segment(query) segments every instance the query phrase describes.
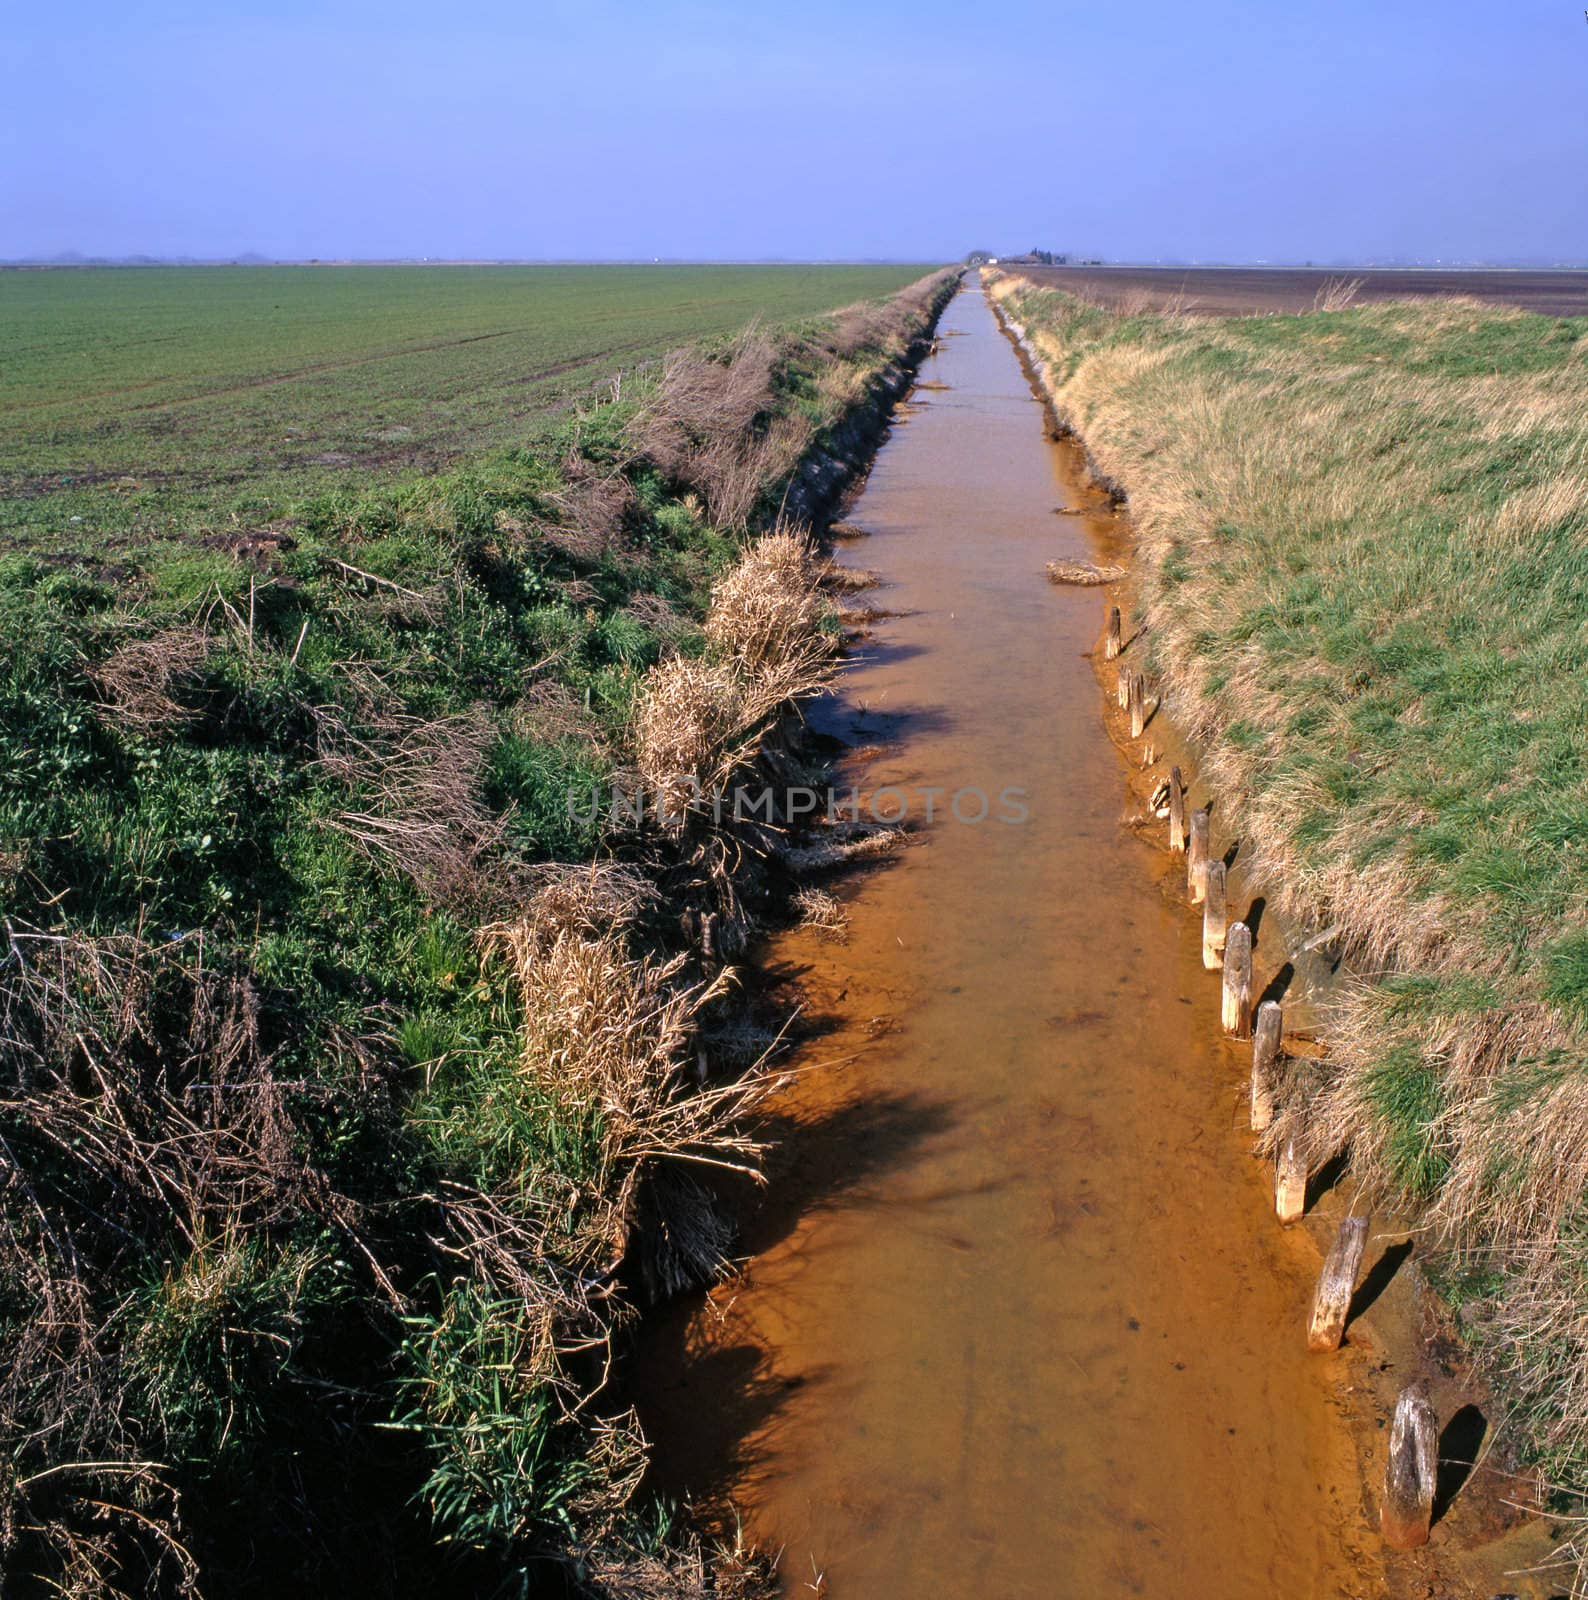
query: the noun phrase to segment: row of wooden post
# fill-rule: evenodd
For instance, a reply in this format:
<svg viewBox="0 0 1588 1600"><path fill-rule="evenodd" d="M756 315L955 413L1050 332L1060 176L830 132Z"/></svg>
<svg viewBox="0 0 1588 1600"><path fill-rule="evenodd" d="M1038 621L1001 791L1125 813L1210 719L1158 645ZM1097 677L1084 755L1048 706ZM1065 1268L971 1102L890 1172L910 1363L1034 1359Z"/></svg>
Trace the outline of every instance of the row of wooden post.
<svg viewBox="0 0 1588 1600"><path fill-rule="evenodd" d="M1228 1036L1253 1039L1250 1085L1250 1125L1255 1133L1267 1132L1276 1113L1275 1092L1282 1052L1283 1012L1278 1001L1264 1001L1253 1010L1253 934L1245 920L1228 924L1226 866L1210 849L1210 814L1207 809L1187 810L1186 788L1180 767L1171 768L1167 796L1170 850L1186 854L1189 900L1203 909L1202 955L1206 970L1222 970L1221 1025ZM1380 1518L1382 1538L1396 1548L1415 1548L1429 1538L1437 1471L1438 1426L1433 1407L1420 1383L1400 1392L1392 1424ZM1367 1242L1370 1217L1354 1213L1345 1217L1323 1264L1308 1321L1307 1348L1318 1353L1336 1352L1342 1341ZM1308 1170L1294 1137L1283 1144L1276 1163L1275 1210L1282 1226L1297 1222L1305 1213ZM1132 738L1141 738L1145 725L1145 684L1143 675L1121 665L1117 683L1118 708L1129 713ZM1108 607L1104 656L1112 660L1124 653L1120 609Z"/></svg>

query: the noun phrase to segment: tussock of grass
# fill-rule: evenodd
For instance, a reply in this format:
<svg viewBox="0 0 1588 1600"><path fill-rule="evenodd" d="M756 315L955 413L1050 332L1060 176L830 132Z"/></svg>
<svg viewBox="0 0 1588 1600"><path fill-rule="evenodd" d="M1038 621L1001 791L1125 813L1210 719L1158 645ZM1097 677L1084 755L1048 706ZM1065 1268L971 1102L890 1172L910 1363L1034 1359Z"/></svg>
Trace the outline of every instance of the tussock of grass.
<svg viewBox="0 0 1588 1600"><path fill-rule="evenodd" d="M1149 648L1173 712L1199 739L1230 825L1290 914L1340 925L1358 980L1333 1009L1329 1070L1275 1122L1274 1138L1301 1137L1317 1159L1346 1147L1367 1185L1421 1202L1455 1245L1507 1269L1508 1363L1529 1395L1552 1397L1546 1444L1578 1474L1588 1440L1588 1303L1577 1262L1588 1219L1588 856L1588 692L1588 326L1450 300L1222 321L1120 314L1003 280L993 290L1036 347L1061 412L1083 437L1100 474L1129 493L1138 546L1136 577Z"/></svg>
<svg viewBox="0 0 1588 1600"><path fill-rule="evenodd" d="M837 636L824 626L831 612L819 589L820 576L807 533L782 526L750 544L741 559L714 587L704 630L710 653L706 659L671 658L646 676L635 713L636 764L649 789L660 797L664 814L680 826L688 809L703 805L752 754L774 711L817 690L830 679L837 666Z"/></svg>

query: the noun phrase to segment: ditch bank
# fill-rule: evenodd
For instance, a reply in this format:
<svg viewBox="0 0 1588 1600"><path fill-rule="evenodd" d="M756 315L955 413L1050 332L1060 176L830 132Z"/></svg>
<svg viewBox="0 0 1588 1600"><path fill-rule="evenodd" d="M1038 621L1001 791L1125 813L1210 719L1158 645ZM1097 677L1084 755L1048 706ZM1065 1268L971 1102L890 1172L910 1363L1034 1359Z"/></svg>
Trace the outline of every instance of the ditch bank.
<svg viewBox="0 0 1588 1600"><path fill-rule="evenodd" d="M0 705L16 759L1 786L0 1269L9 1286L0 1320L0 1554L8 1593L271 1594L279 1592L676 1594L757 1592L757 1563L657 1532L636 1490L646 1443L606 1390L614 1342L648 1287L711 1276L727 1238L695 1171L755 1164L743 1116L762 1086L700 1023L728 987L721 956L750 922L744 849L767 835L720 836L694 816L609 829L567 803L585 782L666 780L692 758L735 780L773 753L792 702L826 680L833 654L819 563L802 532L775 528L785 489L856 463L956 280L951 273L800 329L682 351L528 441L446 471L303 503L286 534L141 548L136 568L15 558L0 575L7 667Z"/></svg>

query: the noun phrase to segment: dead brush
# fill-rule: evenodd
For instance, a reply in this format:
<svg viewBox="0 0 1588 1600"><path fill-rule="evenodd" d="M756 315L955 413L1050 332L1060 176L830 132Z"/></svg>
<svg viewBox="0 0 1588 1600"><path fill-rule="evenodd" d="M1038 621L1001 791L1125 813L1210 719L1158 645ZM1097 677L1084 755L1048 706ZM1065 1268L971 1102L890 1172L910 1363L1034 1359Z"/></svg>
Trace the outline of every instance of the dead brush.
<svg viewBox="0 0 1588 1600"><path fill-rule="evenodd" d="M835 562L827 562L819 569L819 580L823 587L837 593L845 594L854 593L878 586L881 581L877 573L869 569L848 566Z"/></svg>
<svg viewBox="0 0 1588 1600"><path fill-rule="evenodd" d="M305 1091L280 1082L261 1038L258 995L248 978L206 971L201 943L56 934L9 925L0 962L0 1208L0 1263L14 1299L0 1346L0 1427L13 1447L13 1475L0 1484L0 1513L8 1548L25 1539L30 1570L57 1573L61 1593L143 1594L159 1572L184 1593L192 1581L173 1492L128 1418L161 1413L140 1391L139 1369L122 1340L126 1306L105 1306L102 1289L137 1259L198 1258L215 1238L263 1237L298 1218L318 1218L374 1265L359 1211L304 1161L305 1134L293 1104ZM389 1279L375 1265L374 1280L394 1296ZM85 1498L101 1507L96 1516L80 1516Z"/></svg>
<svg viewBox="0 0 1588 1600"><path fill-rule="evenodd" d="M932 273L916 281L884 301L859 303L843 308L834 314L831 329L818 340L823 348L842 361L871 349L898 356L923 320L926 309L939 290L947 273Z"/></svg>
<svg viewBox="0 0 1588 1600"><path fill-rule="evenodd" d="M681 826L688 808L725 779L734 762L732 748L745 723L743 682L728 664L677 657L659 663L643 680L634 723L637 767L648 789L657 797L659 812L670 826Z"/></svg>
<svg viewBox="0 0 1588 1600"><path fill-rule="evenodd" d="M783 527L755 542L715 588L704 631L717 656L703 661L677 657L661 662L643 678L635 719L636 759L642 779L660 803L660 813L668 827L680 828L692 807L725 784L733 772L756 752L774 712L825 685L836 668L836 638L823 627L828 609L816 585L820 574L803 533Z"/></svg>
<svg viewBox="0 0 1588 1600"><path fill-rule="evenodd" d="M835 937L842 937L848 929L848 916L841 902L831 893L807 884L795 893L793 903L801 918L801 925Z"/></svg>
<svg viewBox="0 0 1588 1600"><path fill-rule="evenodd" d="M650 1300L659 1302L721 1281L731 1273L736 1230L721 1198L690 1172L668 1167L655 1175L643 1189L633 1237L640 1279Z"/></svg>
<svg viewBox="0 0 1588 1600"><path fill-rule="evenodd" d="M807 534L792 527L782 527L756 540L714 588L705 627L706 636L723 658L747 676L777 670L784 661L822 648L821 631L827 609L818 590L819 571Z"/></svg>
<svg viewBox="0 0 1588 1600"><path fill-rule="evenodd" d="M172 692L201 678L214 642L207 629L183 624L116 647L89 675L104 699L105 714L124 727L143 732L160 732L190 720L199 713L175 699Z"/></svg>
<svg viewBox="0 0 1588 1600"><path fill-rule="evenodd" d="M565 931L592 937L629 927L659 898L659 889L639 868L619 862L593 862L580 865L549 864L532 869L534 888L525 907L524 919L543 940Z"/></svg>
<svg viewBox="0 0 1588 1600"><path fill-rule="evenodd" d="M627 518L635 505L635 492L625 470L631 463L626 459L598 470L583 456L575 452L565 458L560 469L564 486L554 496L567 524L582 531L596 542L603 551L609 549L621 536Z"/></svg>
<svg viewBox="0 0 1588 1600"><path fill-rule="evenodd" d="M424 891L441 902L468 908L506 892L500 849L507 818L493 814L480 797L480 782L494 730L485 716L461 716L431 721L388 714L365 736L355 735L343 720L328 717L322 721L319 763L321 769L361 795L362 806L338 813L333 824L370 856L391 861Z"/></svg>
<svg viewBox="0 0 1588 1600"><path fill-rule="evenodd" d="M731 1542L709 1542L695 1534L678 1546L644 1551L628 1547L580 1552L581 1593L591 1600L770 1600L780 1592L775 1560L750 1548L740 1535Z"/></svg>
<svg viewBox="0 0 1588 1600"><path fill-rule="evenodd" d="M583 697L567 685L553 678L546 678L532 684L511 712L510 724L514 731L550 742L565 741L577 742L596 750L604 750L607 742L606 735L599 720L587 706Z"/></svg>
<svg viewBox="0 0 1588 1600"><path fill-rule="evenodd" d="M595 1119L599 1132L602 1174L594 1189L602 1198L594 1235L617 1252L627 1243L636 1186L654 1167L675 1164L734 1171L758 1177L762 1145L748 1130L748 1115L770 1090L765 1074L753 1070L729 1083L707 1087L692 1080L693 1042L698 1016L726 987L723 977L702 985L682 982L683 957L665 961L631 953L619 931L597 934L530 920L490 927L481 934L488 952L504 961L512 974L523 1006L522 1064L525 1075L559 1104Z"/></svg>
<svg viewBox="0 0 1588 1600"><path fill-rule="evenodd" d="M771 407L777 350L771 338L761 329L752 327L739 336L717 360L695 350L676 350L666 357L653 394L627 427L632 447L673 481L701 492L715 519L731 525L741 521L755 497L750 485L759 475L761 453L776 448L765 445L757 421Z"/></svg>
<svg viewBox="0 0 1588 1600"><path fill-rule="evenodd" d="M664 652L677 646L691 631L692 624L675 610L661 595L649 592L643 592L636 595L623 609L624 614L636 620L651 633L661 639Z"/></svg>
<svg viewBox="0 0 1588 1600"><path fill-rule="evenodd" d="M167 1482L167 1470L156 1462L100 1462L76 1464L25 1474L0 1487L0 1557L29 1552L31 1570L26 1575L63 1600L144 1600L152 1594L199 1596L200 1565L185 1544L180 1495ZM25 1575L18 1568L10 1567L19 1580Z"/></svg>
<svg viewBox="0 0 1588 1600"><path fill-rule="evenodd" d="M1112 565L1099 567L1093 564L1063 560L1047 562L1046 571L1048 581L1057 585L1086 586L1104 585L1116 581L1125 576L1125 569Z"/></svg>

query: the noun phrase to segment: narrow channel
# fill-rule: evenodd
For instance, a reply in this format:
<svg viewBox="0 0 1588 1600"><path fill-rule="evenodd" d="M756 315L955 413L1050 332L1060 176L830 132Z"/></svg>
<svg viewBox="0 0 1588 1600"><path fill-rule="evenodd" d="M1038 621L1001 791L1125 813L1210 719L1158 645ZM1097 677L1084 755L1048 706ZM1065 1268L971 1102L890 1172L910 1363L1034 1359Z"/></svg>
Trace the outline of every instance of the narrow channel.
<svg viewBox="0 0 1588 1600"><path fill-rule="evenodd" d="M1330 1597L1382 1593L1353 1446L1331 1403L1329 1363L1305 1356L1301 1332L1317 1255L1305 1239L1275 1227L1265 1168L1246 1153L1240 1056L1217 1036L1215 979L1202 970L1195 926L1159 852L1126 828L1122 757L1105 730L1091 655L1101 628L1099 594L1045 583L1048 559L1094 559L1111 513L1083 481L1073 447L1054 442L1015 351L973 279L947 310L940 340L850 516L870 536L845 552L883 580L866 598L887 610L817 719L849 747L843 780L874 790L944 791L901 858L844 886L851 927L843 944L804 930L776 939L764 957L820 1019L781 1109L792 1124L742 1279L661 1325L642 1354L644 1409L665 1484L741 1515L748 1535L781 1555L786 1592L852 1600L1096 1597ZM948 802L961 789L991 797L987 821L957 821ZM1023 790L1028 821L999 821L1002 790Z"/></svg>

